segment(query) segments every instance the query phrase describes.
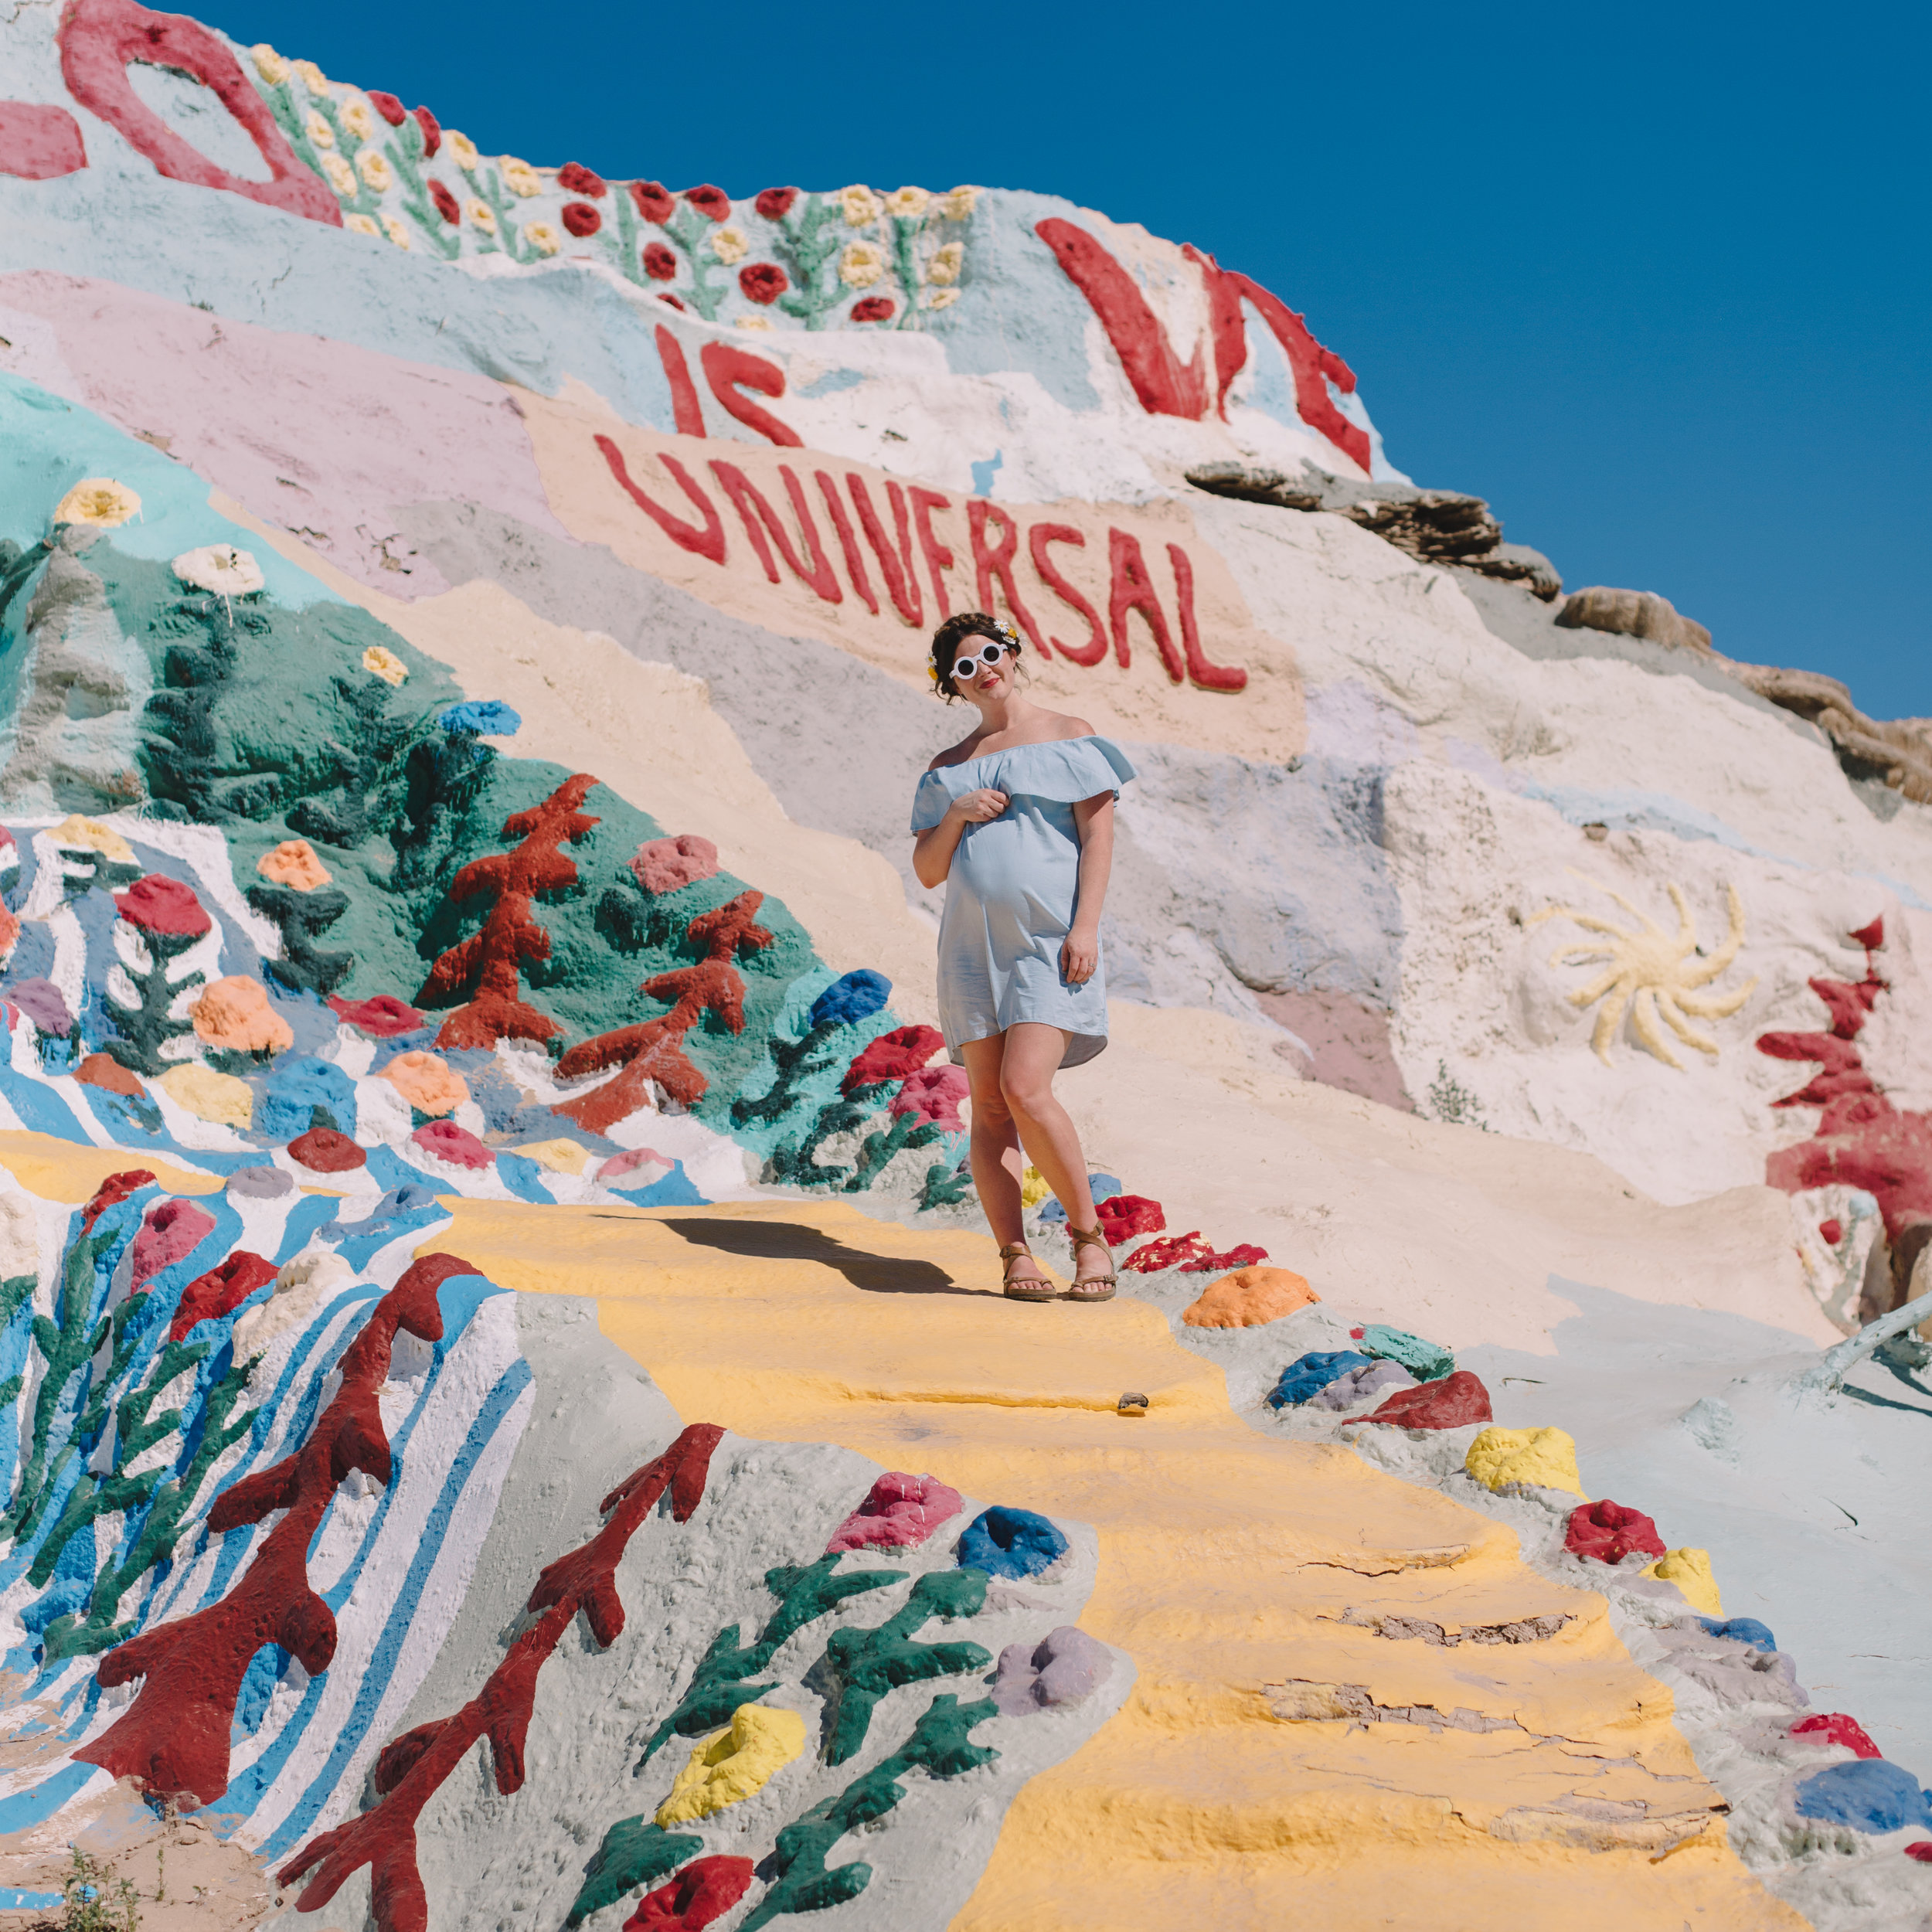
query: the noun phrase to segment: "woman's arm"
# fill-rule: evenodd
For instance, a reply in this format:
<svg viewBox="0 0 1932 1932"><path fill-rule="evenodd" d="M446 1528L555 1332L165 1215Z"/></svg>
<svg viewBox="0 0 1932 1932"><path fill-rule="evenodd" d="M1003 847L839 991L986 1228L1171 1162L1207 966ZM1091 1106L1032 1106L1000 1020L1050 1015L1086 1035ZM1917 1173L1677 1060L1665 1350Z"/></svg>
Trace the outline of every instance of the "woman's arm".
<svg viewBox="0 0 1932 1932"><path fill-rule="evenodd" d="M914 872L922 886L934 889L947 879L952 859L964 830L971 825L992 821L1006 811L1009 801L1006 794L988 787L965 794L953 802L940 823L915 835Z"/></svg>
<svg viewBox="0 0 1932 1932"><path fill-rule="evenodd" d="M1061 970L1069 984L1082 984L1091 978L1098 967L1100 926L1111 869L1114 826L1114 794L1110 792L1074 804L1073 812L1080 849L1074 919L1062 948Z"/></svg>

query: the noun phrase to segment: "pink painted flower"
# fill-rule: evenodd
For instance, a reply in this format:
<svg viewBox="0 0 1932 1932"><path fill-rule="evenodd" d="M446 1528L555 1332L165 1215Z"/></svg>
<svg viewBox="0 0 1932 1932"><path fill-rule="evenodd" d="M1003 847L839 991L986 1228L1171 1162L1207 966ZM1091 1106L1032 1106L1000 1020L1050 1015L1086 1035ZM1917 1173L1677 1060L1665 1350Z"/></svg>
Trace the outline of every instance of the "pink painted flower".
<svg viewBox="0 0 1932 1932"><path fill-rule="evenodd" d="M957 1109L970 1093L970 1082L963 1068L949 1065L920 1070L907 1077L887 1110L894 1117L910 1113L922 1124L935 1124L950 1131L962 1131L964 1126Z"/></svg>
<svg viewBox="0 0 1932 1932"><path fill-rule="evenodd" d="M869 297L859 301L854 304L850 312L850 318L855 322L883 321L889 319L894 312L895 305L892 299L886 297Z"/></svg>
<svg viewBox="0 0 1932 1932"><path fill-rule="evenodd" d="M722 190L714 185L704 184L685 192L685 200L713 222L723 222L730 216L732 205L729 198Z"/></svg>
<svg viewBox="0 0 1932 1932"><path fill-rule="evenodd" d="M565 204L561 212L561 219L565 228L573 237L585 238L596 234L602 225L600 211L587 202L571 202Z"/></svg>
<svg viewBox="0 0 1932 1932"><path fill-rule="evenodd" d="M661 182L652 181L631 182L628 189L640 216L659 225L671 220L675 212L675 199Z"/></svg>
<svg viewBox="0 0 1932 1932"><path fill-rule="evenodd" d="M440 150L442 137L440 124L434 114L427 107L419 106L412 111L423 136L424 159L433 159Z"/></svg>
<svg viewBox="0 0 1932 1932"><path fill-rule="evenodd" d="M651 242L644 249L642 258L643 266L647 275L652 279L666 282L675 279L677 270L677 258L671 249L662 242Z"/></svg>
<svg viewBox="0 0 1932 1932"><path fill-rule="evenodd" d="M760 305L769 305L775 301L790 284L784 270L776 264L766 263L749 266L741 270L739 276L740 289L747 300Z"/></svg>
<svg viewBox="0 0 1932 1932"><path fill-rule="evenodd" d="M403 104L398 97L386 92L372 90L368 91L368 99L383 120L393 127L401 125L407 117Z"/></svg>
<svg viewBox="0 0 1932 1932"><path fill-rule="evenodd" d="M429 183L430 198L447 225L459 226L461 219L461 210L455 196L447 186L440 180L432 179Z"/></svg>
<svg viewBox="0 0 1932 1932"><path fill-rule="evenodd" d="M782 219L793 206L799 191L795 187L768 188L758 194L754 202L756 212L764 219L775 221Z"/></svg>
<svg viewBox="0 0 1932 1932"><path fill-rule="evenodd" d="M566 165L558 172L558 185L565 191L597 199L603 197L607 192L607 182L593 171L574 162Z"/></svg>

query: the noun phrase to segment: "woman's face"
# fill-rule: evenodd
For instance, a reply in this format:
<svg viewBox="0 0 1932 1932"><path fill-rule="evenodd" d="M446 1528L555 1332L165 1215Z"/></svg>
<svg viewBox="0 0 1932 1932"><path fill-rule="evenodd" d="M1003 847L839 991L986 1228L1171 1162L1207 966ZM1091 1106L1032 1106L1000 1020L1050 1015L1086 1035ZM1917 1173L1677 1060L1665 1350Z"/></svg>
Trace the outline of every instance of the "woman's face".
<svg viewBox="0 0 1932 1932"><path fill-rule="evenodd" d="M957 658L972 658L973 667L971 675L961 675L955 667L953 675L955 687L967 699L982 707L998 702L1012 694L1016 682L1016 660L1011 646L998 639L992 639L975 634L963 640L957 654ZM992 654L992 662L987 662L989 649Z"/></svg>

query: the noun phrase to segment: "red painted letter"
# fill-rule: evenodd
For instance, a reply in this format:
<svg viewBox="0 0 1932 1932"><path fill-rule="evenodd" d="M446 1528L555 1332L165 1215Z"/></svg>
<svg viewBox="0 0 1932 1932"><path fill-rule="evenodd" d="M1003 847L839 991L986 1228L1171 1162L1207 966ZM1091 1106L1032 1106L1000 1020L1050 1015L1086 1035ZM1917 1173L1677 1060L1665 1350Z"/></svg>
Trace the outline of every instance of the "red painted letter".
<svg viewBox="0 0 1932 1932"><path fill-rule="evenodd" d="M1068 647L1056 638L1049 638L1054 648L1074 663L1089 667L1100 663L1107 651L1107 634L1097 613L1057 568L1047 552L1049 544L1063 543L1084 547L1085 537L1076 527L1060 524L1039 524L1031 526L1029 536L1029 556L1040 578L1063 602L1087 619L1091 630L1089 642L1077 648Z"/></svg>
<svg viewBox="0 0 1932 1932"><path fill-rule="evenodd" d="M702 345L700 359L713 393L723 407L738 421L781 447L802 447L802 438L787 425L740 393L740 385L774 398L785 393L785 376L779 366L726 343L709 342Z"/></svg>
<svg viewBox="0 0 1932 1932"><path fill-rule="evenodd" d="M1174 644L1150 578L1138 539L1129 534L1110 527L1110 617L1117 659L1124 668L1131 663L1126 627L1129 612L1138 610L1148 622L1171 680L1179 685L1185 677L1184 662Z"/></svg>
<svg viewBox="0 0 1932 1932"><path fill-rule="evenodd" d="M872 614L879 614L879 605L870 585L862 553L834 479L821 469L814 474L834 526L855 593Z"/></svg>
<svg viewBox="0 0 1932 1932"><path fill-rule="evenodd" d="M781 466L781 474L800 522L812 566L808 570L770 505L741 470L729 462L713 459L709 466L736 505L770 581L781 581L765 533L767 530L794 576L811 587L821 599L834 604L842 601L842 591L822 548L803 488L789 466Z"/></svg>
<svg viewBox="0 0 1932 1932"><path fill-rule="evenodd" d="M1004 511L983 499L971 499L968 506L969 533L976 575L976 589L981 609L996 615L993 587L996 580L1014 617L1037 651L1051 656L1032 617L1019 597L1013 579L1012 567L1019 542L1019 526ZM986 526L988 518L996 518L1003 527L1004 535L997 546L989 549L986 541Z"/></svg>
<svg viewBox="0 0 1932 1932"><path fill-rule="evenodd" d="M655 329L655 341L672 398L675 427L678 434L702 438L706 434L700 404L681 344L668 327L659 324Z"/></svg>
<svg viewBox="0 0 1932 1932"><path fill-rule="evenodd" d="M893 481L886 485L895 519L899 553L896 555L889 542L862 477L849 471L846 479L860 522L880 566L889 595L903 621L917 628L923 622L923 601L913 560L912 544L907 508L901 485Z"/></svg>
<svg viewBox="0 0 1932 1932"><path fill-rule="evenodd" d="M54 179L84 169L88 165L80 129L72 115L58 106L0 101L0 173L35 181Z"/></svg>
<svg viewBox="0 0 1932 1932"><path fill-rule="evenodd" d="M1353 393L1357 379L1346 362L1313 338L1302 316L1247 276L1211 268L1210 286L1218 317L1225 289L1253 303L1283 349L1294 377L1298 414L1367 473L1372 454L1368 433L1341 413L1328 390L1329 379L1344 393ZM1226 374L1228 382L1241 364L1239 360ZM1242 361L1246 358L1244 334L1240 345ZM1217 335L1217 361L1222 351Z"/></svg>
<svg viewBox="0 0 1932 1932"><path fill-rule="evenodd" d="M296 156L274 120L270 110L244 75L228 47L206 28L182 15L155 13L130 0L68 0L59 33L63 75L73 99L111 124L164 175L202 187L219 189L328 225L342 226L340 210L334 195ZM245 180L216 166L141 100L128 80L126 67L134 61L180 70L207 86L257 146L272 176L266 183Z"/></svg>
<svg viewBox="0 0 1932 1932"><path fill-rule="evenodd" d="M1199 688L1233 692L1244 689L1248 675L1243 668L1221 666L1207 660L1199 645L1194 602L1192 562L1181 546L1171 543L1165 547L1176 579L1177 599L1184 652L1189 679Z"/></svg>
<svg viewBox="0 0 1932 1932"><path fill-rule="evenodd" d="M921 549L929 570L936 604L941 620L951 614L941 571L954 560L951 551L939 543L930 526L930 512L934 509L950 509L950 499L940 494L915 485L910 492L915 524ZM889 485L889 489L896 490L897 485Z"/></svg>
<svg viewBox="0 0 1932 1932"><path fill-rule="evenodd" d="M681 520L651 499L631 478L618 447L607 437L599 434L594 439L614 478L640 508L681 548L722 565L726 561L726 540L723 522L712 502L675 457L665 453L660 459L705 520L702 530Z"/></svg>

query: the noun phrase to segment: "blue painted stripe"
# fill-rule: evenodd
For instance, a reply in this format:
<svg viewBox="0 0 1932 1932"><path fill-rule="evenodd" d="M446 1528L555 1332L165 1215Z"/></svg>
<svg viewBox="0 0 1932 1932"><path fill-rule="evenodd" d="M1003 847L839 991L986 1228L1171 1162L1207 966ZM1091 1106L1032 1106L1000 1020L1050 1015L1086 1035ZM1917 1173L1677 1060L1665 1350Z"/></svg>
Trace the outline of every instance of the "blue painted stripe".
<svg viewBox="0 0 1932 1932"><path fill-rule="evenodd" d="M49 1910L62 1906L64 1902L63 1895L56 1893L26 1891L18 1888L0 1886L0 1909Z"/></svg>
<svg viewBox="0 0 1932 1932"><path fill-rule="evenodd" d="M8 1062L0 1060L0 1092L26 1128L71 1141L91 1145L91 1141L64 1100L50 1087L16 1072Z"/></svg>
<svg viewBox="0 0 1932 1932"><path fill-rule="evenodd" d="M441 1488L425 1532L358 1688L355 1700L333 1744L327 1761L289 1814L263 1845L265 1856L279 1856L307 1833L366 1739L410 1632L424 1590L440 1553L457 1503L478 1459L522 1393L535 1379L528 1364L520 1356L512 1363L487 1396Z"/></svg>
<svg viewBox="0 0 1932 1932"><path fill-rule="evenodd" d="M12 1834L44 1822L75 1796L90 1779L98 1775L97 1767L85 1763L71 1763L36 1786L0 1801L0 1834Z"/></svg>
<svg viewBox="0 0 1932 1932"><path fill-rule="evenodd" d="M555 1198L548 1190L543 1179L544 1171L538 1163L525 1156L508 1152L499 1155L496 1164L498 1176L510 1192L521 1199L539 1204L555 1204Z"/></svg>
<svg viewBox="0 0 1932 1932"><path fill-rule="evenodd" d="M341 1202L328 1196L299 1196L295 1206L290 1209L284 1225L282 1237L274 1257L279 1266L299 1254L319 1230L333 1219Z"/></svg>

